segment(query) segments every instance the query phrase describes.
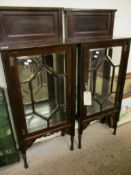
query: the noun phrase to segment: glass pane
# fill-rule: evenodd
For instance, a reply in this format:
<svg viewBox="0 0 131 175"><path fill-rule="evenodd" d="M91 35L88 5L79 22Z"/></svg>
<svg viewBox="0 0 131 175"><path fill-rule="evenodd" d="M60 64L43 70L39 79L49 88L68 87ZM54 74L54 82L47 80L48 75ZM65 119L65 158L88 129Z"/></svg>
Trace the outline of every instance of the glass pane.
<svg viewBox="0 0 131 175"><path fill-rule="evenodd" d="M49 92L49 98L45 100L36 101L34 97L35 104L34 102L35 113L36 112L38 112L36 113L48 119L53 111L55 111L58 107L58 94L57 90L58 86L58 82L57 78L47 72L47 75L50 80L49 85L50 86L52 86L47 88L51 88L53 89ZM47 89L47 93L48 93L48 89Z"/></svg>
<svg viewBox="0 0 131 175"><path fill-rule="evenodd" d="M66 104L66 78L64 77L62 78L60 78L59 81L59 88L60 100L60 104Z"/></svg>
<svg viewBox="0 0 131 175"><path fill-rule="evenodd" d="M104 109L109 109L113 107L114 107L115 103L115 93L111 93L113 94L109 95L109 97L107 97L103 103L102 107L104 107L101 109L106 110Z"/></svg>
<svg viewBox="0 0 131 175"><path fill-rule="evenodd" d="M37 115L33 114L26 117L26 122L29 134L31 132L33 132L47 127L47 121L42 119L42 118Z"/></svg>
<svg viewBox="0 0 131 175"><path fill-rule="evenodd" d="M52 56L48 55L44 56L44 59L45 65L49 67L50 69L59 74L63 74L66 73L65 70L65 53L56 53L58 54L53 53ZM51 63L52 61L52 65Z"/></svg>
<svg viewBox="0 0 131 175"><path fill-rule="evenodd" d="M89 61L89 70L95 70L103 61L105 57L106 49L91 49L90 52L90 57L91 59Z"/></svg>
<svg viewBox="0 0 131 175"><path fill-rule="evenodd" d="M42 55L25 56L17 57L17 61L20 81L24 108L25 115L26 117L26 121L28 132L32 132L58 124L66 120L66 72L65 57L65 53L53 53L49 55L40 54Z"/></svg>
<svg viewBox="0 0 131 175"><path fill-rule="evenodd" d="M108 55L107 53L108 57L109 59L110 57L110 59L116 67L118 65L119 66L120 65L121 57L122 47L120 46L118 47L113 47L109 49L108 50ZM111 53L110 55L110 51L111 49Z"/></svg>
<svg viewBox="0 0 131 175"><path fill-rule="evenodd" d="M17 57L18 64L19 68L19 74L20 82L27 81L31 79L33 77L40 67L40 66L42 63L42 59L40 55L35 55L37 56L25 56Z"/></svg>
<svg viewBox="0 0 131 175"><path fill-rule="evenodd" d="M87 106L87 115L98 112L100 112L101 107L100 109L101 106L100 103L99 103L94 99L92 99L92 105Z"/></svg>
<svg viewBox="0 0 131 175"><path fill-rule="evenodd" d="M115 72L113 84L112 91L115 92L117 87L118 78L119 70L119 66L114 68L116 69L114 70Z"/></svg>
<svg viewBox="0 0 131 175"><path fill-rule="evenodd" d="M62 108L61 106L58 112L57 110L53 117L51 117L50 122L50 126L52 126L56 123L58 123L58 124L64 121L66 121L66 106L63 106Z"/></svg>
<svg viewBox="0 0 131 175"><path fill-rule="evenodd" d="M98 112L108 109L109 109L115 106L115 99L116 95L118 78L120 62L121 60L122 47L111 47L109 48L102 48L90 49L89 52L90 59L89 60L89 67L88 71L89 72L85 71L85 75L84 80L85 78L85 87L88 83L88 90L91 92L92 96L92 105L90 105L86 106L86 114L89 115ZM88 75L88 79L87 77Z"/></svg>
<svg viewBox="0 0 131 175"><path fill-rule="evenodd" d="M23 99L24 109L25 114L28 114L32 112L31 99L31 93L30 92L29 83L21 83L21 87L22 95Z"/></svg>
<svg viewBox="0 0 131 175"><path fill-rule="evenodd" d="M110 90L111 78L111 76L113 72L113 68L111 67L110 66L110 62L109 64L108 60L104 59L106 60L102 62L102 63L97 69L95 73L96 73L96 78L95 93L95 97L101 101L105 96L109 94ZM105 72L104 67L109 68L110 70L110 72L108 71Z"/></svg>

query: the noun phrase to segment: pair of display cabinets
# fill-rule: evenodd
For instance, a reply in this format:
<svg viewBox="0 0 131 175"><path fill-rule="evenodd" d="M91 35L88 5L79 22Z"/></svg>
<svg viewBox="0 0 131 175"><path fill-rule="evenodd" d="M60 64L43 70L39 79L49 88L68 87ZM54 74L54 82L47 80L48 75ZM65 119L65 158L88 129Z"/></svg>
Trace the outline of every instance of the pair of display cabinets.
<svg viewBox="0 0 131 175"><path fill-rule="evenodd" d="M50 46L44 46L16 49L6 49L1 51L6 77L10 100L15 124L17 131L20 150L23 156L25 167L28 167L26 156L26 151L36 139L42 136L47 136L58 131L69 134L71 137L71 145L70 149L73 150L74 148L73 144L75 132L75 117L77 114L79 140L78 147L81 148L81 140L82 132L91 121L105 117L113 120L114 134L116 133L117 123L119 116L126 71L128 59L130 39L106 39L92 40L81 44L63 43ZM78 79L77 88L77 95L76 92L76 79Z"/></svg>
<svg viewBox="0 0 131 175"><path fill-rule="evenodd" d="M120 111L125 77L129 51L130 38L116 39L112 39L114 19L114 14L116 10L105 9L94 10L55 8L50 8L0 7L0 46L9 95L14 121L18 137L19 147L23 157L25 167L28 167L26 156L26 151L33 143L36 139L43 136L47 136L61 130L62 136L66 133L71 136L71 145L70 150L74 149L75 122L76 118L78 122L78 132L79 140L78 147L81 148L81 142L82 132L91 121L102 118L111 120L115 135ZM66 36L63 42L63 36Z"/></svg>

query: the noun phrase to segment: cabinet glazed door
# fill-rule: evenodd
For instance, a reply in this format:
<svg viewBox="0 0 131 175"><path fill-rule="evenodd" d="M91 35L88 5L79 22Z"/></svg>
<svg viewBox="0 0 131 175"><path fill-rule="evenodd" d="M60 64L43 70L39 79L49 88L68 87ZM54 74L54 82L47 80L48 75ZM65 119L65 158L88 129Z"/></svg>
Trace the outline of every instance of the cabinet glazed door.
<svg viewBox="0 0 131 175"><path fill-rule="evenodd" d="M117 124L119 117L123 92L125 78L128 59L129 49L130 43L130 39L102 39L104 40L91 41L87 43L82 44L79 48L79 52L80 54L79 59L78 82L79 87L78 90L78 122L79 126L78 131L78 148L81 148L81 142L83 130L89 125L91 121L100 119L105 118L112 123L114 130L113 134L116 134Z"/></svg>
<svg viewBox="0 0 131 175"><path fill-rule="evenodd" d="M12 100L15 104L16 109L15 113L15 117L17 121L17 125L22 128L22 135L26 137L27 135L31 135L35 132L39 133L42 131L49 131L51 127L53 129L58 127L62 127L67 125L71 125L71 109L70 111L72 100L71 92L72 80L72 65L73 65L71 56L72 52L72 47L68 46L64 46L62 47L53 47L38 49L31 49L15 51L10 52L9 61L10 59L10 70L12 82L10 85L14 95Z"/></svg>
<svg viewBox="0 0 131 175"><path fill-rule="evenodd" d="M125 76L127 64L128 54L129 49L128 46L128 40L111 40L109 41L103 41L85 44L82 45L83 57L79 61L81 65L81 66L80 70L81 74L79 77L80 90L79 95L80 93L80 100L81 102L79 106L80 114L81 117L88 119L94 116L100 115L104 112L108 112L115 109L119 110L121 102Z"/></svg>

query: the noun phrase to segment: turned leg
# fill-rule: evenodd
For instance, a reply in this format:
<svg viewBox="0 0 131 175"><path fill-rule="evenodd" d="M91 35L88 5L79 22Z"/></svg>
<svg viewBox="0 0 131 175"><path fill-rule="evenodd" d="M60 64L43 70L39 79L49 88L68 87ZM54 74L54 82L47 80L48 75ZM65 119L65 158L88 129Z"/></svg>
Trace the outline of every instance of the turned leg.
<svg viewBox="0 0 131 175"><path fill-rule="evenodd" d="M103 125L105 123L106 119L105 117L104 117L100 119L100 121Z"/></svg>
<svg viewBox="0 0 131 175"><path fill-rule="evenodd" d="M74 137L75 136L71 135L71 143L70 150L74 150Z"/></svg>
<svg viewBox="0 0 131 175"><path fill-rule="evenodd" d="M83 130L83 125L79 120L78 125L78 148L81 149L81 143Z"/></svg>
<svg viewBox="0 0 131 175"><path fill-rule="evenodd" d="M83 129L83 125L81 121L78 121L78 148L81 149L81 145L82 135Z"/></svg>
<svg viewBox="0 0 131 175"><path fill-rule="evenodd" d="M116 135L117 123L115 120L114 127L113 135Z"/></svg>
<svg viewBox="0 0 131 175"><path fill-rule="evenodd" d="M82 134L79 133L78 136L78 148L81 149L81 146Z"/></svg>
<svg viewBox="0 0 131 175"><path fill-rule="evenodd" d="M65 130L62 130L61 132L61 136L65 136Z"/></svg>
<svg viewBox="0 0 131 175"><path fill-rule="evenodd" d="M115 117L114 122L114 130L113 135L116 135L117 125L117 119Z"/></svg>
<svg viewBox="0 0 131 175"><path fill-rule="evenodd" d="M108 124L111 129L113 126L112 122L113 124L112 119L112 117L111 117L109 118L108 119Z"/></svg>
<svg viewBox="0 0 131 175"><path fill-rule="evenodd" d="M22 151L22 155L24 162L24 168L28 168L27 158L26 153L26 151L24 151L23 153Z"/></svg>

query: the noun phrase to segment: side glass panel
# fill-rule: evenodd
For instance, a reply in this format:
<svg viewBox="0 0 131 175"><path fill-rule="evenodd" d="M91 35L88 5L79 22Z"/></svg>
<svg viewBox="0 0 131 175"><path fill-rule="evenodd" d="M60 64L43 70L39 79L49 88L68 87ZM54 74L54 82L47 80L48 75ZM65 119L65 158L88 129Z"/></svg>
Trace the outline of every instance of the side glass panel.
<svg viewBox="0 0 131 175"><path fill-rule="evenodd" d="M86 107L86 115L89 115L94 113L103 111L107 109L109 109L115 106L115 101L117 86L117 82L120 64L121 58L122 47L121 46L119 47L101 48L91 49L89 51L89 66L88 73L86 70L85 73L84 77L85 81L85 90L87 85L88 85L88 90L91 92L92 96L92 104L87 106Z"/></svg>
<svg viewBox="0 0 131 175"><path fill-rule="evenodd" d="M17 57L17 62L20 82L23 101L24 109L26 120L27 128L29 133L40 130L41 129L50 127L60 123L67 120L66 116L66 105L67 107L66 98L66 76L65 53L53 53L49 55L43 55L23 56Z"/></svg>

